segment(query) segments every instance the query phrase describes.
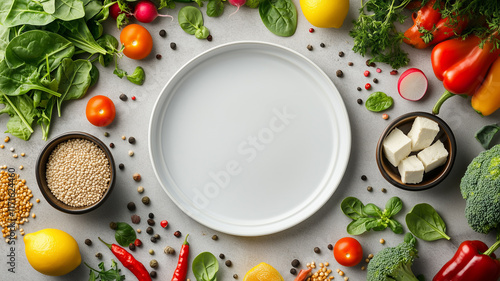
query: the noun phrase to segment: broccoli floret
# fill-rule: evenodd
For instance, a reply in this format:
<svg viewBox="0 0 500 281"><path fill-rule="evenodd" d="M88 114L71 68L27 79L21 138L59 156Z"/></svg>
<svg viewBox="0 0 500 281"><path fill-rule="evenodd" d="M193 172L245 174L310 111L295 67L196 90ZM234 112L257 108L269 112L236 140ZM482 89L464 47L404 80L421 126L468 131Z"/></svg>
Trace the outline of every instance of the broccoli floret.
<svg viewBox="0 0 500 281"><path fill-rule="evenodd" d="M500 228L500 145L496 145L490 149L482 152L472 160L461 180L460 189L463 197L466 201L465 216L470 227L477 232L487 234L492 230Z"/></svg>
<svg viewBox="0 0 500 281"><path fill-rule="evenodd" d="M404 241L395 247L387 248L384 249L375 255L368 265L367 270L367 281L418 281L417 277L413 274L411 267L418 253L417 249L415 248L416 240L410 232L405 235Z"/></svg>

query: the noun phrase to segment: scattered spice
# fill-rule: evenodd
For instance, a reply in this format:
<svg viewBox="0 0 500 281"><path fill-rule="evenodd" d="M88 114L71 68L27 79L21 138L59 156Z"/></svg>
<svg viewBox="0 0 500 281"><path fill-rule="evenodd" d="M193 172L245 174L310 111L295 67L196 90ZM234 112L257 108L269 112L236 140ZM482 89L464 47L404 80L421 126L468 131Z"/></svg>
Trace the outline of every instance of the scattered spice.
<svg viewBox="0 0 500 281"><path fill-rule="evenodd" d="M131 144L135 144L136 142L136 141L135 137L132 136L128 138L128 142Z"/></svg>
<svg viewBox="0 0 500 281"><path fill-rule="evenodd" d="M341 77L343 77L343 73L342 70L337 70L336 72L336 76L340 78Z"/></svg>
<svg viewBox="0 0 500 281"><path fill-rule="evenodd" d="M141 220L140 218L141 217L135 214L131 216L131 219L132 223L137 224L139 224Z"/></svg>
<svg viewBox="0 0 500 281"><path fill-rule="evenodd" d="M102 259L102 253L99 252L95 254L95 257L99 258L97 259Z"/></svg>
<svg viewBox="0 0 500 281"><path fill-rule="evenodd" d="M126 136L122 135L121 138L122 140L126 140Z"/></svg>
<svg viewBox="0 0 500 281"><path fill-rule="evenodd" d="M364 71L363 75L366 77L370 76L370 71L366 70L367 71Z"/></svg>
<svg viewBox="0 0 500 281"><path fill-rule="evenodd" d="M370 62L369 58L366 62L366 65L370 67L374 67L377 65L373 62Z"/></svg>
<svg viewBox="0 0 500 281"><path fill-rule="evenodd" d="M175 231L173 235L178 238L181 237L181 232L179 231Z"/></svg>
<svg viewBox="0 0 500 281"><path fill-rule="evenodd" d="M155 234L152 236L158 240L160 239L160 235L159 234Z"/></svg>
<svg viewBox="0 0 500 281"><path fill-rule="evenodd" d="M319 247L315 247L314 250L314 252L319 254L321 252Z"/></svg>
<svg viewBox="0 0 500 281"><path fill-rule="evenodd" d="M156 238L152 236L150 239L150 240L152 243L156 243L157 241L157 239Z"/></svg>
<svg viewBox="0 0 500 281"><path fill-rule="evenodd" d="M152 219L154 218L154 213L149 213L148 216L151 220Z"/></svg>
<svg viewBox="0 0 500 281"><path fill-rule="evenodd" d="M365 89L368 90L372 89L371 88L371 84L370 83L366 83L365 85Z"/></svg>
<svg viewBox="0 0 500 281"><path fill-rule="evenodd" d="M40 203L40 199L37 198L36 201L36 203Z"/></svg>
<svg viewBox="0 0 500 281"><path fill-rule="evenodd" d="M24 153L19 154L23 157L25 157L26 154Z"/></svg>
<svg viewBox="0 0 500 281"><path fill-rule="evenodd" d="M155 225L155 221L154 220L150 218L150 219L147 220L147 224L151 226L154 226Z"/></svg>
<svg viewBox="0 0 500 281"><path fill-rule="evenodd" d="M164 249L164 253L167 254L171 255L175 254L175 249L169 246L166 246Z"/></svg>
<svg viewBox="0 0 500 281"><path fill-rule="evenodd" d="M382 117L385 121L386 120L389 118L389 115L387 114L383 114Z"/></svg>
<svg viewBox="0 0 500 281"><path fill-rule="evenodd" d="M323 48L325 48L325 44L324 43L320 43L320 47Z"/></svg>
<svg viewBox="0 0 500 281"><path fill-rule="evenodd" d="M136 96L132 96L131 98L134 102L136 100Z"/></svg>
<svg viewBox="0 0 500 281"><path fill-rule="evenodd" d="M121 99L119 100L125 101L129 100L128 99L127 95L122 93L123 94L120 94L119 98Z"/></svg>
<svg viewBox="0 0 500 281"><path fill-rule="evenodd" d="M212 238L212 240L218 240L218 236L217 235L213 235Z"/></svg>
<svg viewBox="0 0 500 281"><path fill-rule="evenodd" d="M370 254L367 256L369 260L370 259L371 259L375 256L372 254Z"/></svg>
<svg viewBox="0 0 500 281"><path fill-rule="evenodd" d="M110 135L109 132L104 132L104 136L107 137L111 136Z"/></svg>
<svg viewBox="0 0 500 281"><path fill-rule="evenodd" d="M300 266L300 261L297 259L293 259L291 263L292 267L296 268Z"/></svg>
<svg viewBox="0 0 500 281"><path fill-rule="evenodd" d="M367 176L366 175L362 175L361 178L361 180L366 181L367 180Z"/></svg>
<svg viewBox="0 0 500 281"><path fill-rule="evenodd" d="M166 30L163 29L159 31L159 35L162 37L166 37L167 33Z"/></svg>
<svg viewBox="0 0 500 281"><path fill-rule="evenodd" d="M129 245L129 249L132 251L133 251L137 248L136 247L134 243L130 243Z"/></svg>
<svg viewBox="0 0 500 281"><path fill-rule="evenodd" d="M348 62L348 66L353 66L354 65L353 62Z"/></svg>
<svg viewBox="0 0 500 281"><path fill-rule="evenodd" d="M92 245L92 241L89 239L85 239L84 243L88 246L91 246Z"/></svg>
<svg viewBox="0 0 500 281"><path fill-rule="evenodd" d="M134 173L133 176L133 180L137 182L139 182L141 179L141 175L138 173Z"/></svg>
<svg viewBox="0 0 500 281"><path fill-rule="evenodd" d="M0 144L0 148L3 149L4 149L5 146L2 144Z"/></svg>
<svg viewBox="0 0 500 281"><path fill-rule="evenodd" d="M18 158L18 155L17 154L13 154L13 158Z"/></svg>
<svg viewBox="0 0 500 281"><path fill-rule="evenodd" d="M226 259L225 264L227 267L231 267L232 265L232 264L231 260L227 260Z"/></svg>
<svg viewBox="0 0 500 281"><path fill-rule="evenodd" d="M23 164L22 166L21 164L19 167L20 170L23 170L24 168Z"/></svg>
<svg viewBox="0 0 500 281"><path fill-rule="evenodd" d="M374 78L373 81L374 83L378 83L378 79L376 78Z"/></svg>
<svg viewBox="0 0 500 281"><path fill-rule="evenodd" d="M7 135L4 139L5 144L6 143L10 141L10 137L8 136Z"/></svg>
<svg viewBox="0 0 500 281"><path fill-rule="evenodd" d="M207 37L207 41L211 42L213 39L212 35L208 35Z"/></svg>
<svg viewBox="0 0 500 281"><path fill-rule="evenodd" d="M150 261L150 267L155 268L155 270L158 266L158 261L154 259Z"/></svg>
<svg viewBox="0 0 500 281"><path fill-rule="evenodd" d="M386 193L388 191L384 188L383 188L380 190L384 193Z"/></svg>
<svg viewBox="0 0 500 281"><path fill-rule="evenodd" d="M114 148L115 147L114 143L111 143L109 144L110 148Z"/></svg>
<svg viewBox="0 0 500 281"><path fill-rule="evenodd" d="M138 193L143 193L144 191L144 187L143 186L139 186L137 189Z"/></svg>
<svg viewBox="0 0 500 281"><path fill-rule="evenodd" d="M145 196L141 199L143 204L148 205L150 204L150 198L147 196Z"/></svg>
<svg viewBox="0 0 500 281"><path fill-rule="evenodd" d="M138 247L142 246L142 241L141 240L137 238L134 242L134 245Z"/></svg>
<svg viewBox="0 0 500 281"><path fill-rule="evenodd" d="M371 192L373 189L373 187L371 186L367 186L367 191Z"/></svg>
<svg viewBox="0 0 500 281"><path fill-rule="evenodd" d="M155 253L153 249L149 249L148 252L150 255L154 255L154 253Z"/></svg>
<svg viewBox="0 0 500 281"><path fill-rule="evenodd" d="M307 48L310 52L311 51L313 50L313 46L309 44L308 46L307 44Z"/></svg>
<svg viewBox="0 0 500 281"><path fill-rule="evenodd" d="M381 73L383 71L379 68L377 68L376 71L377 73Z"/></svg>
<svg viewBox="0 0 500 281"><path fill-rule="evenodd" d="M129 156L133 156L134 154L135 153L131 150L129 150L128 153Z"/></svg>
<svg viewBox="0 0 500 281"><path fill-rule="evenodd" d="M177 48L176 43L172 42L170 43L170 47L172 50L176 50L176 46Z"/></svg>
<svg viewBox="0 0 500 281"><path fill-rule="evenodd" d="M328 244L327 247L329 250L333 250L333 245L332 244Z"/></svg>
<svg viewBox="0 0 500 281"><path fill-rule="evenodd" d="M138 232L136 233L141 233L142 232L141 229L138 228L136 231Z"/></svg>
<svg viewBox="0 0 500 281"><path fill-rule="evenodd" d="M358 98L357 101L357 103L361 105L363 101L361 100L363 99Z"/></svg>
<svg viewBox="0 0 500 281"><path fill-rule="evenodd" d="M291 267L290 272L292 275L296 275L297 274L297 270L294 268L292 268Z"/></svg>
<svg viewBox="0 0 500 281"><path fill-rule="evenodd" d="M238 275L237 274L233 274L233 278L236 279L238 279Z"/></svg>
<svg viewBox="0 0 500 281"><path fill-rule="evenodd" d="M344 55L345 55L343 51L341 51L338 53L339 57L344 57Z"/></svg>
<svg viewBox="0 0 500 281"><path fill-rule="evenodd" d="M162 55L160 54L156 54L155 58L156 56L156 59L160 60L162 57Z"/></svg>
<svg viewBox="0 0 500 281"><path fill-rule="evenodd" d="M220 253L219 256L220 259L225 259L225 255L222 253Z"/></svg>
<svg viewBox="0 0 500 281"><path fill-rule="evenodd" d="M361 268L362 271L366 270L366 268L367 267L363 266Z"/></svg>
<svg viewBox="0 0 500 281"><path fill-rule="evenodd" d="M314 28L309 28L309 32L312 33L315 31Z"/></svg>
<svg viewBox="0 0 500 281"><path fill-rule="evenodd" d="M157 276L157 272L156 271L152 271L151 270L150 275L152 278L156 278Z"/></svg>
<svg viewBox="0 0 500 281"><path fill-rule="evenodd" d="M134 202L129 202L127 205L127 209L131 211L134 211L136 208L136 206Z"/></svg>
<svg viewBox="0 0 500 281"><path fill-rule="evenodd" d="M397 75L398 73L398 71L396 70L392 70L390 73L390 75Z"/></svg>
<svg viewBox="0 0 500 281"><path fill-rule="evenodd" d="M152 227L148 227L146 230L146 233L151 234L155 233L154 232L153 228Z"/></svg>
<svg viewBox="0 0 500 281"><path fill-rule="evenodd" d="M382 238L379 240L380 244L385 244L385 240Z"/></svg>
<svg viewBox="0 0 500 281"><path fill-rule="evenodd" d="M160 223L160 225L162 228L166 228L168 225L168 221L164 220L163 219Z"/></svg>
<svg viewBox="0 0 500 281"><path fill-rule="evenodd" d="M110 222L109 227L114 230L118 229L117 228L117 223L115 222Z"/></svg>
<svg viewBox="0 0 500 281"><path fill-rule="evenodd" d="M122 170L125 168L124 164L122 163L119 164L119 169Z"/></svg>
<svg viewBox="0 0 500 281"><path fill-rule="evenodd" d="M357 87L357 90L360 91L363 89L361 87Z"/></svg>

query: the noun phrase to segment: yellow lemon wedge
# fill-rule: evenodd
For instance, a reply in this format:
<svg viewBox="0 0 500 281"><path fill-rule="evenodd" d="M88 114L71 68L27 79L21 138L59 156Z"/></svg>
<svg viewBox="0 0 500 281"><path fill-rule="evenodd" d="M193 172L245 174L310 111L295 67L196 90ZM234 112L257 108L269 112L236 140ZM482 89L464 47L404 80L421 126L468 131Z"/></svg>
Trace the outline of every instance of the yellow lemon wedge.
<svg viewBox="0 0 500 281"><path fill-rule="evenodd" d="M23 239L25 246L25 251L28 261L33 268L43 274L51 276L58 276L66 274L70 272L80 265L81 261L81 256L77 242L72 236L62 230L54 229L44 229L39 231L25 235Z"/></svg>
<svg viewBox="0 0 500 281"><path fill-rule="evenodd" d="M245 275L243 279L243 281L284 281L283 277L281 275L275 268L268 264L264 262L262 262L257 265L249 270Z"/></svg>
<svg viewBox="0 0 500 281"><path fill-rule="evenodd" d="M343 24L345 18L346 18L349 8L349 0L300 0L300 5L303 13L306 19L313 25L317 27L326 28L340 28Z"/></svg>

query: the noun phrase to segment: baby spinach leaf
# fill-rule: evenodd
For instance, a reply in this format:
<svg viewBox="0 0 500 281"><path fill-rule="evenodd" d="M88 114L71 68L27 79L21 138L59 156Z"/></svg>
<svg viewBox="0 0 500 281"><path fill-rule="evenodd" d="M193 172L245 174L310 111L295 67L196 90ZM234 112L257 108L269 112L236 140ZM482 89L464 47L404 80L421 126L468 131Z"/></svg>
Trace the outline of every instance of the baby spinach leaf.
<svg viewBox="0 0 500 281"><path fill-rule="evenodd" d="M130 75L126 75L127 80L128 80L133 83L138 85L142 85L144 83L145 77L145 73L143 68L139 66L137 66L133 73Z"/></svg>
<svg viewBox="0 0 500 281"><path fill-rule="evenodd" d="M0 21L4 26L9 27L18 26L27 24L31 25L40 26L46 25L55 20L56 18L50 13L44 11L44 5L37 1L27 0L2 0L0 3ZM51 4L49 1L47 4Z"/></svg>
<svg viewBox="0 0 500 281"><path fill-rule="evenodd" d="M87 1L87 3L84 2L85 20L86 21L88 21L98 14L99 14L102 9L103 9L102 2L98 0L90 0L92 1Z"/></svg>
<svg viewBox="0 0 500 281"><path fill-rule="evenodd" d="M136 234L134 229L128 224L123 222L117 222L117 228L115 232L115 238L118 244L126 248L129 244L134 242L136 238Z"/></svg>
<svg viewBox="0 0 500 281"><path fill-rule="evenodd" d="M219 269L219 264L217 259L212 253L208 252L202 252L193 260L192 267L193 274L195 275L197 281L217 281L217 273Z"/></svg>
<svg viewBox="0 0 500 281"><path fill-rule="evenodd" d="M62 34L77 47L90 54L95 54L97 53L102 54L106 54L106 50L99 45L95 40L86 23L83 18L78 20L68 21L61 21L62 30Z"/></svg>
<svg viewBox="0 0 500 281"><path fill-rule="evenodd" d="M205 26L201 26L195 33L195 37L198 39L206 39L210 34L209 30Z"/></svg>
<svg viewBox="0 0 500 281"><path fill-rule="evenodd" d="M480 143L483 147L484 149L488 149L492 140L496 134L497 134L500 129L500 126L496 124L492 124L490 125L486 125L476 132L475 137Z"/></svg>
<svg viewBox="0 0 500 281"><path fill-rule="evenodd" d="M60 77L59 89L58 90L62 95L57 100L58 111L58 115L61 116L61 106L63 101L67 100L78 99L84 96L87 90L91 83L91 79L90 72L92 68L92 64L86 60L78 60L74 61L68 58L62 61L61 65L58 69L58 77Z"/></svg>
<svg viewBox="0 0 500 281"><path fill-rule="evenodd" d="M170 9L174 9L175 8L175 4L174 0L160 0L160 4L158 8L159 9L166 8Z"/></svg>
<svg viewBox="0 0 500 281"><path fill-rule="evenodd" d="M225 8L223 0L209 0L208 4L207 5L207 10L206 12L209 17L218 17L222 15L224 11L224 7Z"/></svg>
<svg viewBox="0 0 500 281"><path fill-rule="evenodd" d="M82 18L85 16L85 11L83 3L81 0L55 0L55 10L52 15L57 18L65 21L69 21Z"/></svg>
<svg viewBox="0 0 500 281"><path fill-rule="evenodd" d="M262 21L268 30L275 34L279 36L287 37L291 36L295 33L297 26L297 11L295 6L291 0L261 0L259 6L259 13Z"/></svg>
<svg viewBox="0 0 500 281"><path fill-rule="evenodd" d="M375 205L371 203L368 203L363 209L363 210L367 215L374 216L378 216L378 217L382 216L382 210L378 207Z"/></svg>
<svg viewBox="0 0 500 281"><path fill-rule="evenodd" d="M179 24L184 31L189 34L194 35L198 29L202 26L203 26L203 19L202 14L200 10L192 6L186 6L182 8L181 8L179 12L178 17Z"/></svg>
<svg viewBox="0 0 500 281"><path fill-rule="evenodd" d="M7 129L6 133L10 133L10 134L24 140L28 140L33 132L33 130L31 126L36 116L36 112L33 100L26 95L17 96L9 97L4 94L0 94L0 103L5 104L5 107L0 111L0 115L6 113L11 117L7 123Z"/></svg>
<svg viewBox="0 0 500 281"><path fill-rule="evenodd" d="M359 235L373 228L373 226L377 225L376 220L375 218L367 217L363 217L352 221L347 227L347 232L351 235Z"/></svg>
<svg viewBox="0 0 500 281"><path fill-rule="evenodd" d="M40 90L51 94L58 97L61 95L57 92L48 88L41 84L37 67L30 65L26 65L13 69L9 68L5 60L0 62L0 91L9 96L16 96L24 94L31 90Z"/></svg>
<svg viewBox="0 0 500 281"><path fill-rule="evenodd" d="M358 199L354 197L346 197L341 203L341 209L344 214L350 218L354 220L365 217L367 216L365 212L363 210L364 206L362 202Z"/></svg>
<svg viewBox="0 0 500 281"><path fill-rule="evenodd" d="M368 98L365 103L365 107L369 110L374 112L378 112L383 111L389 108L393 105L393 98L389 96L382 92L373 92Z"/></svg>
<svg viewBox="0 0 500 281"><path fill-rule="evenodd" d="M260 2L260 0L247 0L245 4L247 6L251 8L257 8L259 6Z"/></svg>
<svg viewBox="0 0 500 281"><path fill-rule="evenodd" d="M4 26L0 24L0 60L3 60L5 56L5 51L8 44L14 36L14 29L7 27Z"/></svg>
<svg viewBox="0 0 500 281"><path fill-rule="evenodd" d="M424 203L415 205L411 211L406 215L406 223L409 230L417 237L423 240L428 241L432 241L444 238L448 240L452 239L446 234L446 225L441 217L431 205Z"/></svg>
<svg viewBox="0 0 500 281"><path fill-rule="evenodd" d="M75 49L73 44L63 37L55 33L41 30L32 30L21 34L12 39L7 46L5 52L5 60L9 68L17 68L25 64L30 64L37 66L46 62L48 63L50 69L55 69L62 59L72 57Z"/></svg>
<svg viewBox="0 0 500 281"><path fill-rule="evenodd" d="M403 204L400 198L395 196L389 199L385 206L384 215L390 218L398 213L402 210Z"/></svg>

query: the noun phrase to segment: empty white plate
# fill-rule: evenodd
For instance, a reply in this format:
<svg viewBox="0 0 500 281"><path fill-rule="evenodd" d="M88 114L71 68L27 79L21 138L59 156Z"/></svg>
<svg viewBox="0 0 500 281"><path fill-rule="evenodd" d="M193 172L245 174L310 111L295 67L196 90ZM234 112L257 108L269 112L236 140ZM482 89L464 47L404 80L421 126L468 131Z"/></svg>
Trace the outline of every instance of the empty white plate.
<svg viewBox="0 0 500 281"><path fill-rule="evenodd" d="M289 49L273 44L258 42L237 42L216 47L197 56L181 68L166 85L155 104L150 121L149 134L150 157L158 180L172 200L188 215L200 223L218 231L241 236L254 236L275 233L295 225L312 215L329 199L339 184L347 166L351 147L351 136L348 116L342 98L329 78L319 67L303 56Z"/></svg>

